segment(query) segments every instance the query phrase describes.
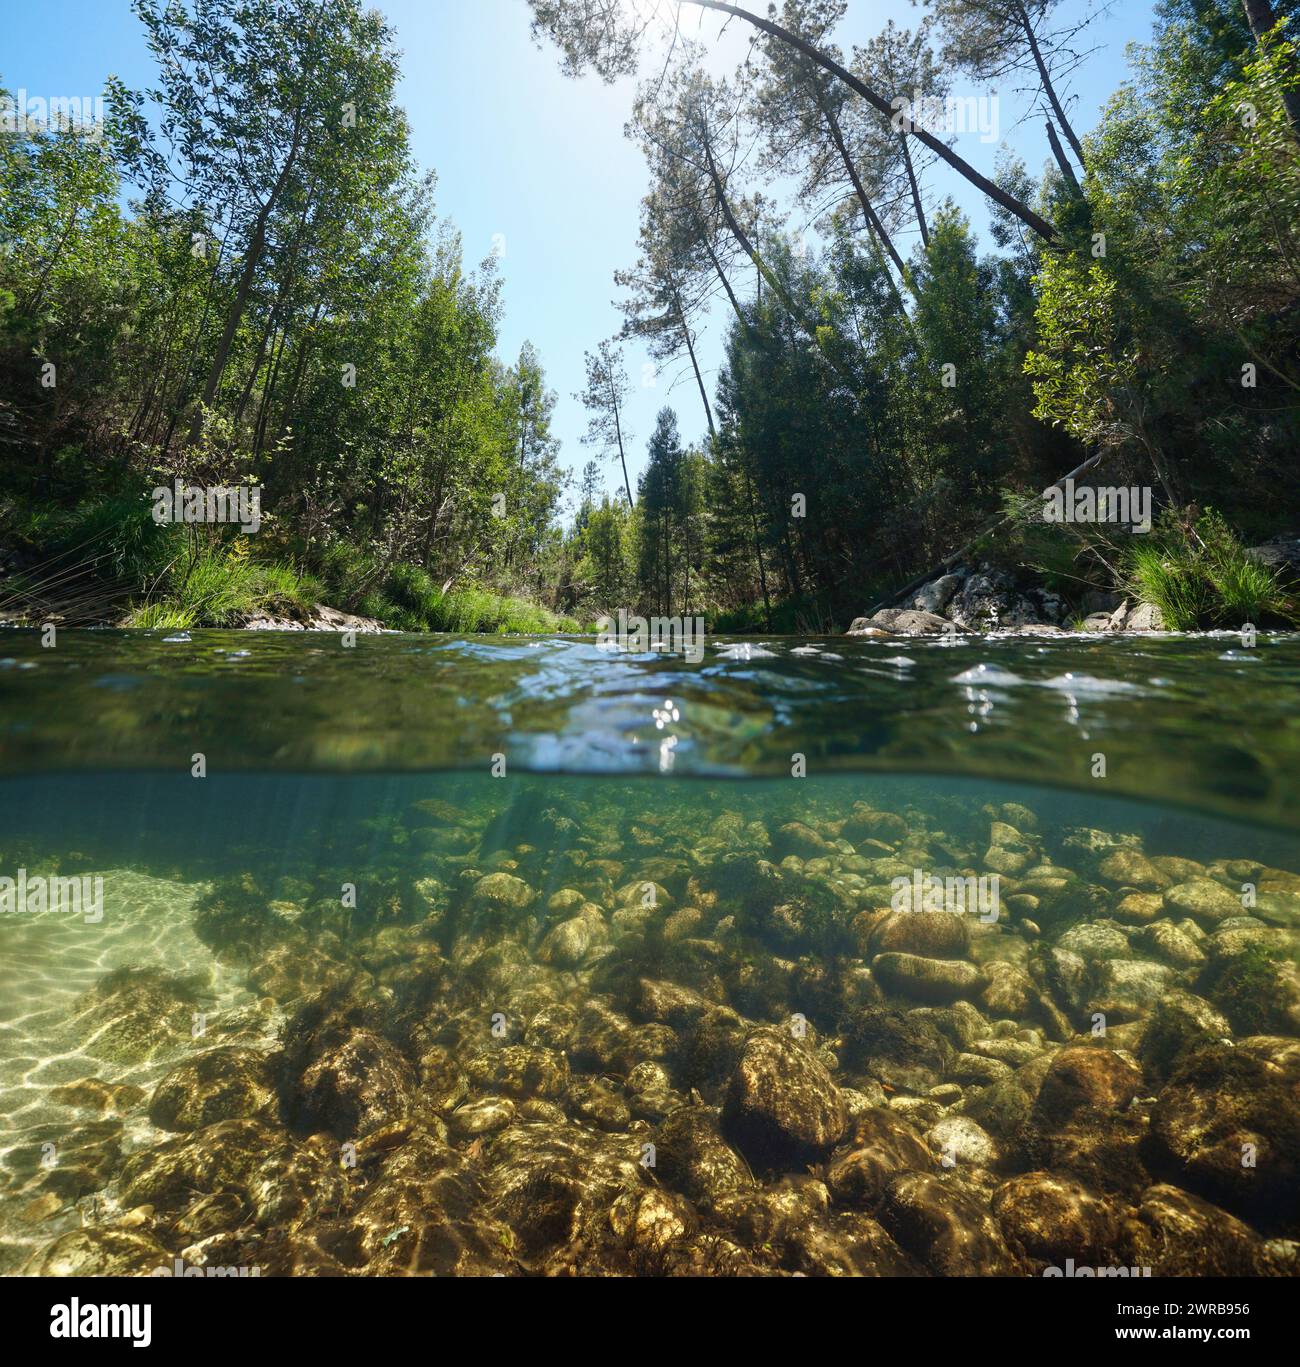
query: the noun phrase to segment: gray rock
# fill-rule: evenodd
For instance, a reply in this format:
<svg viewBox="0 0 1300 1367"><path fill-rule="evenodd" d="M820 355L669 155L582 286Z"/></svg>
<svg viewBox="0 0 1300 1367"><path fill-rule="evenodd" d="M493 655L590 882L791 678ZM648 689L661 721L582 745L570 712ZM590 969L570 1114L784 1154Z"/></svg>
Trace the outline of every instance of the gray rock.
<svg viewBox="0 0 1300 1367"><path fill-rule="evenodd" d="M1131 632L1161 632L1167 629L1161 610L1155 604L1141 603L1126 616L1123 622L1123 630Z"/></svg>
<svg viewBox="0 0 1300 1367"><path fill-rule="evenodd" d="M931 612L895 608L880 610L864 622L863 626L899 635L918 636L951 634L961 630L951 621ZM850 634L860 634L859 625L856 621Z"/></svg>
<svg viewBox="0 0 1300 1367"><path fill-rule="evenodd" d="M959 574L946 574L932 581L921 588L912 600L912 609L931 614L942 614L962 584L963 576Z"/></svg>
<svg viewBox="0 0 1300 1367"><path fill-rule="evenodd" d="M1111 959L1098 964L1092 987L1092 993L1088 1008L1089 1013L1102 1013L1110 1024L1140 1020L1155 1006L1167 989L1172 972L1166 965L1147 960L1128 961Z"/></svg>
<svg viewBox="0 0 1300 1367"><path fill-rule="evenodd" d="M965 1116L949 1116L937 1122L926 1134L926 1140L945 1167L964 1166L994 1168L1000 1160L1000 1150L994 1138L976 1122Z"/></svg>

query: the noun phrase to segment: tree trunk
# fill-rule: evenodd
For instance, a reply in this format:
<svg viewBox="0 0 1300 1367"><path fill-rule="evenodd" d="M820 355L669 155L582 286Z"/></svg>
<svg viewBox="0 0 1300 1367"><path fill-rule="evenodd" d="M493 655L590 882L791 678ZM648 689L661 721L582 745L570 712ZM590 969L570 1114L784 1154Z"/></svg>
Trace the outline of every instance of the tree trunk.
<svg viewBox="0 0 1300 1367"><path fill-rule="evenodd" d="M746 487L756 559L765 610L765 622L767 631L772 632L772 618L770 597L762 554L762 547L752 479L742 456L742 466Z"/></svg>
<svg viewBox="0 0 1300 1367"><path fill-rule="evenodd" d="M832 138L851 182L869 228L875 233L902 278L906 281L906 268L887 231L875 212L844 141L841 128L832 110L824 107L822 111Z"/></svg>
<svg viewBox="0 0 1300 1367"><path fill-rule="evenodd" d="M709 255L711 262L732 306L737 319L743 326L746 321L733 289L717 257L706 229L700 236Z"/></svg>
<svg viewBox="0 0 1300 1367"><path fill-rule="evenodd" d="M900 133L900 142L914 208L923 246L929 248L929 232L916 174L905 134Z"/></svg>
<svg viewBox="0 0 1300 1367"><path fill-rule="evenodd" d="M1264 38L1276 26L1277 20L1270 0L1243 0L1243 5L1249 26L1257 44L1262 44ZM1291 90L1284 93L1283 100L1288 120L1298 141L1300 141L1300 91Z"/></svg>
<svg viewBox="0 0 1300 1367"><path fill-rule="evenodd" d="M712 409L700 369L688 323L681 302L679 294L674 290L673 298L678 317L705 411L710 437L716 440L716 431Z"/></svg>
<svg viewBox="0 0 1300 1367"><path fill-rule="evenodd" d="M1071 187L1076 196L1083 198L1082 190L1073 168L1065 154L1054 126L1050 119L1046 121L1046 128L1049 144L1065 179Z"/></svg>
<svg viewBox="0 0 1300 1367"><path fill-rule="evenodd" d="M1080 165L1086 171L1087 167L1080 141L1074 131L1055 90L1051 77L1042 54L1028 13L1022 3L1018 7L1018 15L1039 74L1041 85L1058 122ZM1058 152L1058 161L1065 162Z"/></svg>
<svg viewBox="0 0 1300 1367"><path fill-rule="evenodd" d="M630 481L626 464L624 445L621 430L621 425L618 402L611 376L610 383L610 394L611 410L615 423L617 441L625 483L625 490L630 510L635 507L630 487Z"/></svg>
<svg viewBox="0 0 1300 1367"><path fill-rule="evenodd" d="M202 426L202 408L212 406L265 247L266 232L271 216L283 192L296 161L301 143L302 107L296 112L292 142L284 164L270 193L258 213L250 239L235 298L230 308L203 390L200 409L195 414L190 433L191 444L197 442Z"/></svg>

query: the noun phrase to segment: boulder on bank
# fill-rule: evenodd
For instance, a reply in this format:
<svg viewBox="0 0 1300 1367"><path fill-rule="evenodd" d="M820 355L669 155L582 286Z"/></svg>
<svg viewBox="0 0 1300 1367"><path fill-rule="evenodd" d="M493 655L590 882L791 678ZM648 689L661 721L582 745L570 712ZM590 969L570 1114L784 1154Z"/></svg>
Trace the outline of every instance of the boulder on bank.
<svg viewBox="0 0 1300 1367"><path fill-rule="evenodd" d="M925 635L964 634L954 623L934 613L909 609L890 608L877 611L871 618L856 618L849 630L848 635L864 635L879 631L900 635L921 636Z"/></svg>

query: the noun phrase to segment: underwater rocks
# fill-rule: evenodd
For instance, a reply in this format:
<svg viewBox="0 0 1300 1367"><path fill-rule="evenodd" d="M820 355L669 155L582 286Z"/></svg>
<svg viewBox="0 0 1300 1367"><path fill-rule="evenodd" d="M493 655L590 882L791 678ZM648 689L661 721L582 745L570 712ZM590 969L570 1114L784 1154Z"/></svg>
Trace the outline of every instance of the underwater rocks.
<svg viewBox="0 0 1300 1367"><path fill-rule="evenodd" d="M1137 1067L1112 1050L1097 1046L1076 1046L1062 1049L1054 1055L1040 1086L1035 1105L1035 1116L1051 1125L1060 1125L1073 1119L1079 1110L1121 1111L1138 1095L1142 1082L1141 1072Z"/></svg>
<svg viewBox="0 0 1300 1367"><path fill-rule="evenodd" d="M1264 1059L1225 1045L1206 1045L1185 1056L1158 1095L1151 1117L1152 1139L1160 1160L1169 1162L1182 1185L1239 1214L1246 1214L1270 1227L1286 1227L1300 1212L1300 1069L1289 1072Z"/></svg>
<svg viewBox="0 0 1300 1367"><path fill-rule="evenodd" d="M358 1139L385 1125L404 1118L410 1112L416 1081L413 1068L392 1043L372 1031L358 1028L349 1031L343 1039L324 1041L317 1055L291 1087L287 1103L291 1118L303 1127L324 1129L342 1140Z"/></svg>
<svg viewBox="0 0 1300 1367"><path fill-rule="evenodd" d="M915 1172L898 1175L888 1182L878 1215L883 1226L906 1252L914 1255L936 1276L1012 1276L1021 1270L994 1217L977 1202L935 1174Z"/></svg>
<svg viewBox="0 0 1300 1367"><path fill-rule="evenodd" d="M701 1106L679 1108L664 1119L655 1136L656 1175L666 1184L705 1209L715 1208L727 1195L754 1186L754 1178L743 1158L724 1140L720 1132L718 1111Z"/></svg>
<svg viewBox="0 0 1300 1367"><path fill-rule="evenodd" d="M936 912L918 912L903 911L889 913L871 929L867 953L876 955L893 952L942 960L961 959L968 953L970 946L970 928L965 916Z"/></svg>
<svg viewBox="0 0 1300 1367"><path fill-rule="evenodd" d="M986 983L978 967L964 961L929 958L914 954L890 952L876 956L872 961L872 971L886 988L923 1002L947 1004L958 999L978 996Z"/></svg>
<svg viewBox="0 0 1300 1367"><path fill-rule="evenodd" d="M810 1050L781 1030L762 1028L747 1036L728 1089L722 1112L722 1132L757 1166L776 1166L814 1158L832 1148L845 1130L846 1119L843 1102L837 1087L821 1061Z"/></svg>
<svg viewBox="0 0 1300 1367"><path fill-rule="evenodd" d="M1031 1257L1051 1264L1062 1263L1068 1256L1091 1267L1111 1263L1119 1237L1119 1217L1112 1203L1067 1173L1031 1172L1007 1180L994 1192L991 1207L1005 1234Z"/></svg>
<svg viewBox="0 0 1300 1367"><path fill-rule="evenodd" d="M1300 1222L1300 978L1295 971L1300 876L1248 860L1170 857L1126 832L1051 828L1021 804L792 803L779 813L720 787L689 813L631 795L621 807L550 797L487 813L432 797L364 828L383 854L355 909L338 903L341 868L219 881L198 912L203 934L224 965L208 982L131 969L110 975L80 1001L72 1038L100 1042L92 1076L48 1092L75 1120L32 1128L26 1146L7 1150L28 1232L47 1228L52 1241L32 1264L60 1272L258 1264L266 1275L1039 1275L1063 1264L1152 1266L1158 1274L1294 1273ZM939 878L1000 874L998 917L897 909L892 888L920 868ZM235 981L246 997L193 1038L193 1020ZM58 1140L60 1164L44 1172L40 1144Z"/></svg>
<svg viewBox="0 0 1300 1367"><path fill-rule="evenodd" d="M24 1271L26 1275L46 1277L113 1277L148 1276L153 1270L171 1265L172 1255L148 1235L138 1231L106 1229L80 1229L64 1235L30 1261Z"/></svg>
<svg viewBox="0 0 1300 1367"><path fill-rule="evenodd" d="M223 1120L250 1119L272 1115L278 1110L279 1101L274 1086L275 1066L265 1055L238 1047L221 1047L187 1059L161 1080L149 1104L149 1120L163 1130L192 1131Z"/></svg>
<svg viewBox="0 0 1300 1367"><path fill-rule="evenodd" d="M1235 895L1221 884L1208 878L1196 878L1165 889L1163 895L1164 906L1170 913L1191 917L1207 929L1212 929L1225 919L1243 914L1241 896Z"/></svg>
<svg viewBox="0 0 1300 1367"><path fill-rule="evenodd" d="M927 1172L933 1169L934 1161L928 1148L912 1126L883 1106L868 1110L855 1118L849 1138L833 1155L826 1169L827 1186L838 1203L874 1209L883 1200L889 1182L896 1174L908 1171Z"/></svg>
<svg viewBox="0 0 1300 1367"><path fill-rule="evenodd" d="M1232 1033L1228 1020L1206 1000L1186 991L1176 989L1167 993L1155 1007L1148 1018L1137 1049L1138 1054L1149 1076L1160 1082L1167 1080L1185 1052L1205 1044L1225 1041Z"/></svg>
<svg viewBox="0 0 1300 1367"><path fill-rule="evenodd" d="M1285 1268L1273 1264L1267 1244L1250 1227L1223 1210L1173 1185L1157 1184L1142 1193L1132 1236L1132 1261L1160 1276L1220 1277L1282 1275Z"/></svg>
<svg viewBox="0 0 1300 1367"><path fill-rule="evenodd" d="M142 1063L173 1052L190 1039L193 1013L199 1001L195 985L153 970L126 968L109 974L78 1000L72 1025L86 1053L124 1064Z"/></svg>
<svg viewBox="0 0 1300 1367"><path fill-rule="evenodd" d="M513 1231L523 1257L555 1252L578 1240L585 1227L604 1219L610 1205L621 1195L637 1191L644 1181L643 1146L633 1137L594 1133L573 1125L524 1124L514 1126L490 1140L484 1155L483 1180L487 1211Z"/></svg>

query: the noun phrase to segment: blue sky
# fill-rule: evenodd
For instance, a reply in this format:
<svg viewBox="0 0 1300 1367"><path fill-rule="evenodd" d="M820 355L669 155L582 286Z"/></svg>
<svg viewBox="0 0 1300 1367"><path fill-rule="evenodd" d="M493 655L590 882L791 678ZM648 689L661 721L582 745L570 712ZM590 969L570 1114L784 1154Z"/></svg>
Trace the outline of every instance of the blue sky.
<svg viewBox="0 0 1300 1367"><path fill-rule="evenodd" d="M526 338L537 346L559 400L555 420L564 464L577 472L592 454L578 442L587 423L574 393L583 386L583 353L619 328L613 271L633 265L646 174L639 153L622 135L634 94L631 80L607 87L592 75L576 82L560 75L555 50L533 46L526 0L386 0L378 5L394 26L404 57L401 96L412 124L415 156L438 174L438 208L462 232L466 261L475 264L499 247L506 310L498 349L512 360ZM55 8L7 1L0 82L38 96L98 94L110 72L137 89L153 82L152 63L128 0L62 0ZM1152 7L1141 0L1120 0L1089 32L1100 49L1073 79L1074 121L1080 132L1091 128L1103 104L1125 75L1125 46L1150 36ZM630 467L635 481L657 410L667 402L677 409L684 438L695 439L704 431L703 413L690 376L652 375L645 355L629 347L626 361L632 378ZM921 11L907 0L849 0L848 16L836 38L845 49L868 40L889 19L914 27ZM1048 155L1040 118L1012 129L1023 110L1009 91L1000 92L1002 141L1037 171ZM945 167L931 171L930 189L950 194L979 227L987 218L979 194ZM748 26L733 22L711 61L720 73L735 67L748 45ZM999 145L961 135L955 148L982 171L991 175ZM724 317L720 311L707 324L701 346L703 364L713 373L720 362ZM714 15L690 30L712 43L722 26ZM605 467L606 489L618 488L617 460ZM1086 0L1064 0L1061 14L1083 13ZM986 95L957 77L954 92ZM766 0L748 0L754 12L766 12Z"/></svg>

